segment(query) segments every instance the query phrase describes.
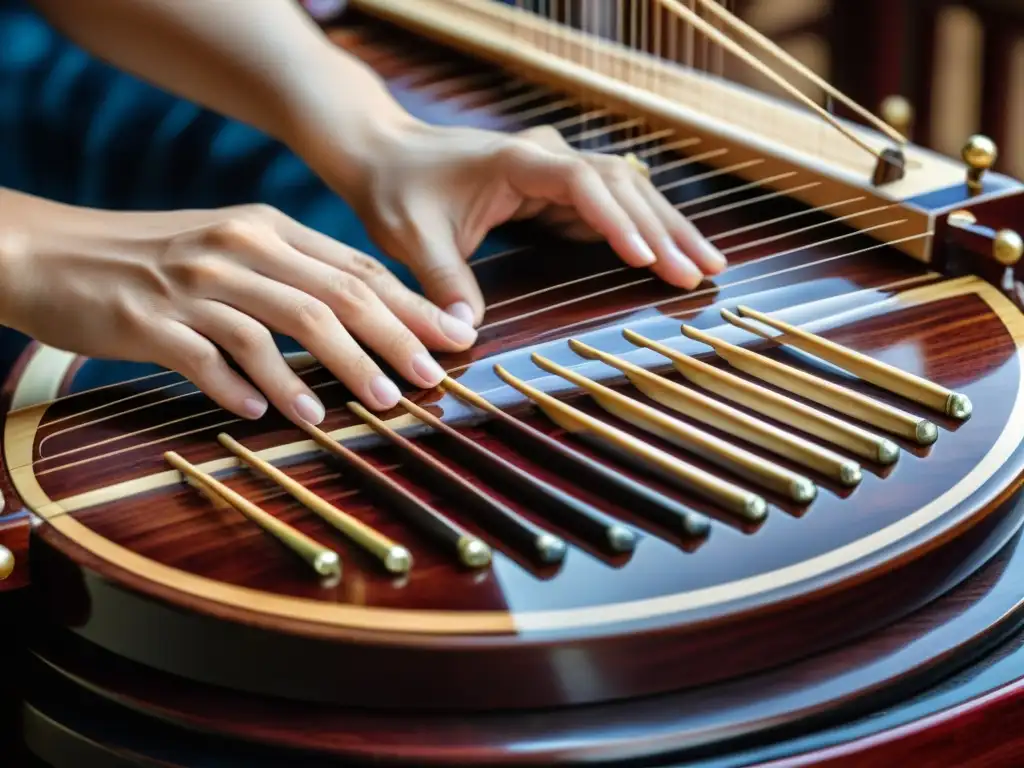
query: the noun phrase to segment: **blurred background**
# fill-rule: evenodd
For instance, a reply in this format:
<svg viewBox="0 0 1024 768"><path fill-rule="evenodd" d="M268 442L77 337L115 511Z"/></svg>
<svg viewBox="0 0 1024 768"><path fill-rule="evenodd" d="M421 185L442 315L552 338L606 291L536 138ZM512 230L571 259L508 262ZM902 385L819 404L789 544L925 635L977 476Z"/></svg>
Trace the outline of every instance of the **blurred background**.
<svg viewBox="0 0 1024 768"><path fill-rule="evenodd" d="M1000 151L999 170L1024 178L1024 0L731 0L732 10L846 94L877 114L911 122L910 133L916 142L950 155L958 155L966 138L977 131L993 137ZM776 86L735 62L730 76L774 93Z"/></svg>

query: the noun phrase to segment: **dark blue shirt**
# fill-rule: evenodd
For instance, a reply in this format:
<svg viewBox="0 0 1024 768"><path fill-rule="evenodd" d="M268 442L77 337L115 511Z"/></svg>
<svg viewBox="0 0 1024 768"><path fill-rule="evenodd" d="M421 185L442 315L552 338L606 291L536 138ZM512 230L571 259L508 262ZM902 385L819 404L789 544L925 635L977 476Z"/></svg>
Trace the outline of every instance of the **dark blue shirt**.
<svg viewBox="0 0 1024 768"><path fill-rule="evenodd" d="M35 12L28 0L0 0L0 185L72 204L115 209L167 209L222 206L265 201L315 228L381 258L351 210L336 197L288 149L251 128L202 109L109 66L71 43Z"/></svg>

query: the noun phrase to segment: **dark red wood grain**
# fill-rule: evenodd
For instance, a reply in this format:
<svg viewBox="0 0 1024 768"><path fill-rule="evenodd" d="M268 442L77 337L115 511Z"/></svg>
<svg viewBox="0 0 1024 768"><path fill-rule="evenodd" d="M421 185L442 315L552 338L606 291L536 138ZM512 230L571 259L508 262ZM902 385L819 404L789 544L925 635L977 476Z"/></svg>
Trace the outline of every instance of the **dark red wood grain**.
<svg viewBox="0 0 1024 768"><path fill-rule="evenodd" d="M419 478L394 448L372 433L347 445L393 480L492 545L494 567L473 574L370 493L348 469L321 452L297 456L282 469L320 495L410 548L416 564L408 578L396 579L265 478L242 470L219 478L260 506L343 554L345 576L326 585L280 544L234 511L217 509L182 483L70 511L71 518L110 542L180 574L177 584L158 584L119 562L102 558L45 522L31 540L36 651L67 691L82 686L139 714L244 742L373 761L399 757L415 764L532 763L661 754L798 724L809 714L823 717L961 660L962 654L1016 626L1019 597L1005 586L1024 556L1016 548L991 561L1024 522L1016 496L1024 468L1024 448L1017 444L991 476L930 524L872 554L796 582L676 612L585 625L530 628L525 618L543 611L555 617L751 580L824 557L902 521L963 482L1015 423L1013 409L1023 374L1016 342L988 303L971 294L906 308L895 299L907 288L942 285L945 278L889 246L789 199L755 200L764 190L737 191L736 178L681 184L708 169L697 166L658 173L675 154L652 155L655 182L730 254L730 269L690 294L673 289L646 272L627 268L604 246L567 243L541 230L516 227L499 234L514 253L484 256L474 267L489 306L477 343L471 351L441 360L460 382L547 436L713 519L707 540L690 541L519 446L458 398L433 391L409 395L475 444L642 533L636 552L612 556L575 535L511 487L496 488L425 428L402 433L448 468L570 544L569 557L559 566L539 567L457 499ZM571 337L677 379L655 352L634 349L621 335L626 327L722 366L707 349L680 336L684 322L936 421L941 438L927 449L901 441L902 457L891 468L866 464L864 481L851 491L819 477L820 497L804 508L767 493L769 516L761 525L744 524L708 502L606 456L553 424L495 374L496 363L533 386L705 470L738 482L706 462L623 423L530 360L534 351L652 405L606 365L577 358L565 343ZM274 414L254 424L233 419L173 373L73 395L75 367L36 434L34 470L44 492L57 501L168 470L162 453L173 449L195 464L231 456L215 439L224 430L254 451L305 440L307 435ZM397 95L430 119L514 130L574 114L562 107L526 121L494 106L528 87L480 65L372 25L336 36L389 80ZM819 323L821 334L854 349L967 394L975 404L974 417L961 424L724 325L719 311L743 303L796 324ZM324 605L451 612L465 620L483 610L511 619L505 632L438 635L332 626L195 595L184 588L185 575ZM327 431L359 423L344 405L351 398L326 370L304 372L328 408ZM1021 213L1020 195L976 206L997 219ZM716 214L710 192L749 204ZM982 262L965 268L998 284ZM555 103L555 96L537 95L527 107ZM621 131L607 131L606 144L631 138ZM755 717L750 705L775 701ZM796 468L762 449L757 455Z"/></svg>
<svg viewBox="0 0 1024 768"><path fill-rule="evenodd" d="M985 567L961 585L915 613L911 619L880 630L842 648L781 668L692 691L588 707L521 713L384 713L282 702L200 686L117 659L92 645L58 635L37 637L33 646L40 661L31 678L37 683L29 703L77 740L96 738L68 701L78 685L86 684L103 727L91 756L130 749L125 735L145 730L143 745L167 758L170 765L191 765L185 758L172 762L172 754L249 756L257 768L283 761L305 768L304 756L315 762L332 758L344 765L571 765L638 758L650 766L703 765L702 758L726 756L759 744L771 744L794 732L809 732L841 715L847 719L901 699L917 688L960 667L1020 627L1022 619L1018 582L1024 567L1024 548L1018 535ZM928 730L928 750L922 750L915 765L955 766L961 763L945 760L941 730ZM980 755L999 750L953 719L939 718L939 722L977 745ZM43 755L68 736L55 734L36 747ZM830 750L807 755L808 764L833 755ZM834 754L856 754L864 745L853 743ZM1011 747L1014 738L1007 732L997 742ZM870 755L886 764L887 753L880 749ZM1024 706L1019 700L1011 710L1018 713ZM1000 535L988 543L998 548ZM56 761L55 768L73 764Z"/></svg>
<svg viewBox="0 0 1024 768"><path fill-rule="evenodd" d="M489 307L477 346L444 362L463 384L558 440L710 516L715 522L709 538L695 546L506 442L478 412L448 394L415 392L414 398L482 447L643 533L635 552L609 556L507 487L498 488L428 435L408 433L428 453L535 524L568 540L572 550L561 565L541 567L457 499L422 481L397 453L374 435L350 444L374 465L495 548L495 563L486 573L472 573L379 502L325 454L298 457L284 468L293 478L411 549L416 565L408 578L397 580L266 479L245 471L225 474L221 480L303 532L339 550L347 566L341 583L323 585L289 552L235 511L215 509L187 485L176 485L73 511L71 516L111 542L182 573L278 595L344 605L508 615L509 630L492 636L472 631L436 636L335 626L269 615L248 604L228 605L150 581L88 552L46 524L36 535L35 570L46 611L80 636L133 660L198 681L271 695L375 707L514 708L599 702L708 684L764 670L852 640L903 616L953 584L936 562L955 563L963 576L985 562L977 543L1004 521L995 510L1019 485L1023 458L1014 451L992 477L934 522L872 554L795 583L690 609L603 623L528 630L519 618L540 612L592 610L751 580L825 556L896 523L948 491L973 470L1007 426L1021 375L1016 345L990 306L971 294L908 308L886 301L907 287L938 284L925 266L822 214L780 197L700 218L722 201L699 202L701 194L728 191L739 182L724 177L713 183L675 186L673 195L712 237L763 222L720 240L731 255L731 269L691 295L671 288L645 272L624 268L606 246L570 244L528 229L507 234L515 254L487 258L475 268ZM620 334L625 326L720 365L707 349L679 334L683 321L839 381L835 373L760 344L723 323L718 310L743 303L799 323L823 321L822 332L837 342L968 394L979 407L963 425L932 413L942 437L926 450L906 443L895 467L865 465L865 480L853 491L818 477L820 496L807 508L766 493L771 509L766 522L747 526L710 504L600 454L558 429L493 372L495 362L531 384L715 474L715 467L609 416L562 379L545 374L529 358L534 351L647 402L615 370L574 356L565 342L570 336L666 373L666 361L648 350L635 350ZM275 415L254 424L235 420L178 377L169 374L62 399L49 407L36 437L35 476L55 501L168 469L162 453L172 449L194 463L230 457L215 435L224 430L254 451L308 438ZM508 130L524 125L507 115L463 108L469 62L416 81L453 120L504 122ZM387 77L409 79L410 61L398 42L371 32L347 40ZM349 397L327 371L318 368L304 375L328 406L327 430L360 423L344 405ZM584 680L565 676L560 658L569 651L594 672ZM703 171L695 166L661 175L654 161L655 181L671 185ZM859 382L844 382L916 413L920 407ZM373 685L381 667L402 679L401 687ZM413 55L418 67L430 62L434 49L422 47ZM753 200L760 192L753 188L728 198ZM754 453L795 469L762 449ZM146 618L125 626L125 615ZM488 686L466 684L487 677Z"/></svg>

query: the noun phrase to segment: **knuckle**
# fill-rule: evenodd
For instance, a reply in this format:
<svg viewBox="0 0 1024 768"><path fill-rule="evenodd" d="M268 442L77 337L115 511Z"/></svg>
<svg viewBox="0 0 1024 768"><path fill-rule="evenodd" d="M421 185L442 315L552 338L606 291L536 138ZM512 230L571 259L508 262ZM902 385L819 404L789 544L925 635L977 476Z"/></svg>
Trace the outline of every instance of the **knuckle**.
<svg viewBox="0 0 1024 768"><path fill-rule="evenodd" d="M521 135L543 146L550 148L561 148L568 145L561 133L554 127L550 125L541 125L524 130Z"/></svg>
<svg viewBox="0 0 1024 768"><path fill-rule="evenodd" d="M219 362L220 356L215 347L210 344L193 344L181 350L181 363L182 373L192 379L204 379Z"/></svg>
<svg viewBox="0 0 1024 768"><path fill-rule="evenodd" d="M602 156L598 159L597 167L606 182L617 185L630 183L637 177L636 173L624 158L613 156Z"/></svg>
<svg viewBox="0 0 1024 768"><path fill-rule="evenodd" d="M353 275L343 272L337 272L332 275L328 289L328 293L332 305L342 314L347 315L358 314L368 311L376 302L377 296L367 284Z"/></svg>
<svg viewBox="0 0 1024 768"><path fill-rule="evenodd" d="M230 329L228 336L228 342L231 346L232 353L244 356L251 356L257 354L273 341L271 334L268 329L257 323L239 323Z"/></svg>
<svg viewBox="0 0 1024 768"><path fill-rule="evenodd" d="M537 160L538 154L541 151L537 145L525 139L511 139L497 150L498 157L505 163L515 166L532 163Z"/></svg>
<svg viewBox="0 0 1024 768"><path fill-rule="evenodd" d="M255 203L245 206L244 212L244 216L252 221L273 223L277 221L282 215L278 209L266 203Z"/></svg>
<svg viewBox="0 0 1024 768"><path fill-rule="evenodd" d="M334 319L333 313L329 307L321 301L311 297L307 297L296 304L291 310L291 325L300 333L304 335L317 333L323 330L326 324Z"/></svg>
<svg viewBox="0 0 1024 768"><path fill-rule="evenodd" d="M272 207L261 204L248 206L206 229L201 239L203 245L212 249L228 251L255 246L270 233L275 232L277 220L281 216Z"/></svg>
<svg viewBox="0 0 1024 768"><path fill-rule="evenodd" d="M233 251L251 241L255 235L253 223L243 217L226 219L210 227L204 232L201 241L204 246L211 249L223 251Z"/></svg>
<svg viewBox="0 0 1024 768"><path fill-rule="evenodd" d="M171 264L167 266L167 273L174 282L190 293L197 293L210 286L221 282L225 273L225 266L221 260L212 256L202 255L185 259Z"/></svg>
<svg viewBox="0 0 1024 768"><path fill-rule="evenodd" d="M118 326L131 332L140 330L149 324L150 314L142 309L137 303L125 296L121 296L113 302L113 311L114 319Z"/></svg>
<svg viewBox="0 0 1024 768"><path fill-rule="evenodd" d="M390 274L382 264L375 259L365 254L357 252L352 252L350 256L347 268L350 272L358 278L364 281L375 279Z"/></svg>

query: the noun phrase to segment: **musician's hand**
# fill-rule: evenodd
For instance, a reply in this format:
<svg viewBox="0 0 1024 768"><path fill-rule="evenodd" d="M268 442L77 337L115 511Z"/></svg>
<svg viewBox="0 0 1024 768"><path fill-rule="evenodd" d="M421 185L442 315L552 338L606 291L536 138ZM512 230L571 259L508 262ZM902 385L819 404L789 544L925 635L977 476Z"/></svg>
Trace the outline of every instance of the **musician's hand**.
<svg viewBox="0 0 1024 768"><path fill-rule="evenodd" d="M293 337L370 408L383 409L396 405L400 392L366 353L373 349L411 383L424 388L437 385L445 374L427 350L457 351L471 346L477 332L405 287L377 261L299 224L279 212L259 206L153 213L119 213L66 206L3 190L0 194L0 279L3 289L0 321L46 344L92 357L151 362L182 373L221 406L244 417L257 418L267 409L267 399L289 419L319 423L324 408L313 392L291 371L273 341L271 330ZM229 366L221 350L233 359L252 380L251 384Z"/></svg>
<svg viewBox="0 0 1024 768"><path fill-rule="evenodd" d="M540 216L574 237L606 239L628 265L648 268L670 284L691 290L707 275L717 274L726 267L725 260L640 172L620 156L581 153L569 147L554 129L535 129L515 136L474 129L433 127L410 121L392 133L386 150L376 153L359 182L345 191L380 247L412 269L428 298L449 311L479 323L485 304L467 260L490 230L506 221ZM316 170L331 182L330 152L321 148L310 158Z"/></svg>

